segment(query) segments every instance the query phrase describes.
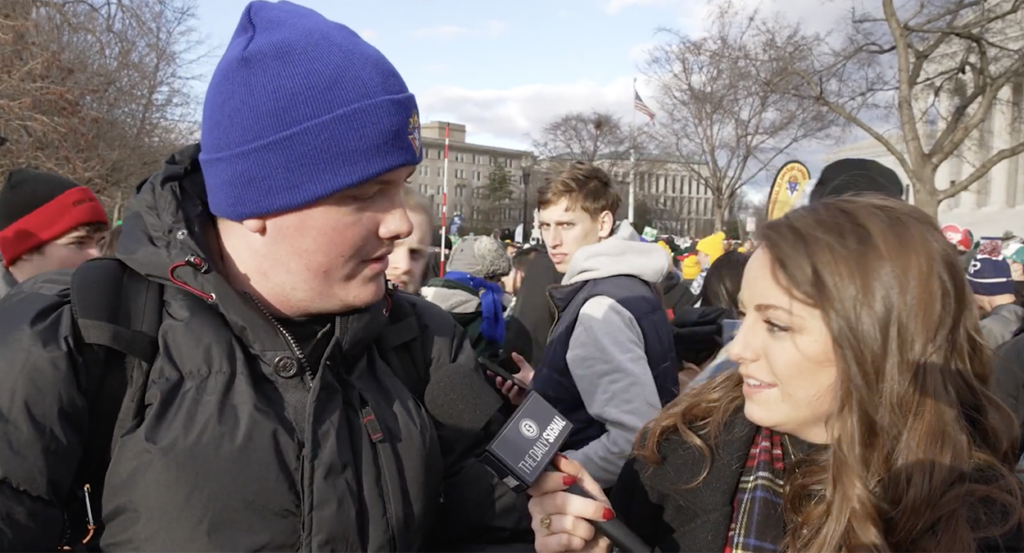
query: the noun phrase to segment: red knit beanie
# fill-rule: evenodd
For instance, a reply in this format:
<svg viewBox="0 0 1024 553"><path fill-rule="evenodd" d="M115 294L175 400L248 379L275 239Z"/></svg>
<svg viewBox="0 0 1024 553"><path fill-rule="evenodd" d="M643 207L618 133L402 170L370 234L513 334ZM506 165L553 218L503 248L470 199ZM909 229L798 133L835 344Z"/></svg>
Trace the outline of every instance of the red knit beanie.
<svg viewBox="0 0 1024 553"><path fill-rule="evenodd" d="M25 254L48 243L81 226L89 224L108 224L107 216L101 204L91 190L60 176L28 169L17 169L8 174L5 185L0 190L0 251L5 267L9 267Z"/></svg>

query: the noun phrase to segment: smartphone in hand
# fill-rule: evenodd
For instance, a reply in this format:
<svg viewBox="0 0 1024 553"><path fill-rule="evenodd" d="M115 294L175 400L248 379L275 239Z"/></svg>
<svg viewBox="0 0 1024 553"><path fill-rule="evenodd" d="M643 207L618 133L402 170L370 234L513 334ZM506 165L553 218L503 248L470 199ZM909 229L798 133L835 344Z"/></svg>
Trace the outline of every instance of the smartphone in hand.
<svg viewBox="0 0 1024 553"><path fill-rule="evenodd" d="M478 360L485 369L490 372L505 380L513 383L513 385L523 390L527 390L529 386L521 381L508 371L489 359L483 357L479 357Z"/></svg>

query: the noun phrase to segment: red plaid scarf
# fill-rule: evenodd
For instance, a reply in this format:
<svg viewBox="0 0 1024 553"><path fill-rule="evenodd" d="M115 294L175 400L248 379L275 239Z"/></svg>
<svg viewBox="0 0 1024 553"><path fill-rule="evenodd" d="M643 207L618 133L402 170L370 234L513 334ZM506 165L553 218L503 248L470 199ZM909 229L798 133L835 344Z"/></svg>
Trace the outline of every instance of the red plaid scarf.
<svg viewBox="0 0 1024 553"><path fill-rule="evenodd" d="M785 531L785 523L782 501L783 481L785 469L781 435L762 427L755 435L735 496L733 517L724 549L725 553L778 553Z"/></svg>

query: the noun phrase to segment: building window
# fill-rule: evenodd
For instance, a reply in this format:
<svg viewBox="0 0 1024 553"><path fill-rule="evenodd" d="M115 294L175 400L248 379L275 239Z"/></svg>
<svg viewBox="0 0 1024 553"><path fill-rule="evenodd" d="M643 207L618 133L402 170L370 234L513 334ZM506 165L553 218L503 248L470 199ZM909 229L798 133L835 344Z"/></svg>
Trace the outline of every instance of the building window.
<svg viewBox="0 0 1024 553"><path fill-rule="evenodd" d="M423 160L429 158L430 149L424 147L422 151Z"/></svg>
<svg viewBox="0 0 1024 553"><path fill-rule="evenodd" d="M511 159L506 159L505 162L505 167L510 169L511 168L513 167L513 160Z"/></svg>
<svg viewBox="0 0 1024 553"><path fill-rule="evenodd" d="M444 175L443 167L438 167L437 174L438 177L443 177Z"/></svg>
<svg viewBox="0 0 1024 553"><path fill-rule="evenodd" d="M421 165L419 168L419 175L424 177L429 176L429 167L425 166L426 165Z"/></svg>

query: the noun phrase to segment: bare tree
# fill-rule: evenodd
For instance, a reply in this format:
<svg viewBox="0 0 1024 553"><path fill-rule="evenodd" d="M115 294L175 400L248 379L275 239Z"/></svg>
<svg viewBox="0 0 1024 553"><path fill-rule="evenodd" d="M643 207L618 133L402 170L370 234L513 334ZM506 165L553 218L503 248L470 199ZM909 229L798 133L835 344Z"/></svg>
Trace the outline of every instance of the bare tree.
<svg viewBox="0 0 1024 553"><path fill-rule="evenodd" d="M852 10L839 29L827 36L810 36L779 18L761 25L761 34L773 44L762 53L800 61L789 66L804 86L790 91L815 101L880 143L898 162L913 185L915 205L935 216L941 203L982 181L996 165L1024 152L1024 141L1020 133L1022 83L1024 79L1024 41L1019 31L1024 23L1021 13L1024 0L945 0L941 2L917 0L897 4L892 0L881 0L879 11ZM936 182L940 166L952 159L969 165L956 182ZM991 129L989 118L994 109L1004 110L1003 129ZM994 131L1002 134L1001 139L993 140Z"/></svg>
<svg viewBox="0 0 1024 553"><path fill-rule="evenodd" d="M554 171L564 168L576 161L591 163L602 161L615 165L604 168L613 172L623 159L628 160L631 141L629 129L624 126L620 118L606 112L593 111L589 113L577 112L567 113L544 127L539 137L533 139L533 147L543 162L546 169Z"/></svg>
<svg viewBox="0 0 1024 553"><path fill-rule="evenodd" d="M771 167L774 161L792 147L825 131L832 125L833 118L823 110L777 90L793 84L794 80L780 72L785 66L756 61L751 53L762 47L756 36L756 18L742 15L730 0L718 5L711 19L707 35L693 37L669 30L662 30L671 40L653 48L644 67L645 74L655 83L659 108L659 138L665 149L673 152L679 163L686 165L712 198L716 231L722 230L727 211L741 189Z"/></svg>
<svg viewBox="0 0 1024 553"><path fill-rule="evenodd" d="M110 209L122 194L155 169L168 152L197 136L196 118L198 100L193 69L204 54L193 30L196 14L193 0L3 0L0 4L0 131L10 142L0 153L0 167L30 166L62 174L94 189Z"/></svg>
<svg viewBox="0 0 1024 553"><path fill-rule="evenodd" d="M575 112L568 113L545 126L539 137L533 138L533 147L540 159L539 169L548 175L556 174L577 161L595 164L606 170L619 186L624 199L628 196L628 191L630 175L657 171L666 164L664 156L654 155L654 141L649 125L631 129L618 117L606 112L592 111L591 113ZM634 197L636 213L634 222L641 230L653 212L653 199L637 186ZM625 200L617 217L624 218L629 208Z"/></svg>

